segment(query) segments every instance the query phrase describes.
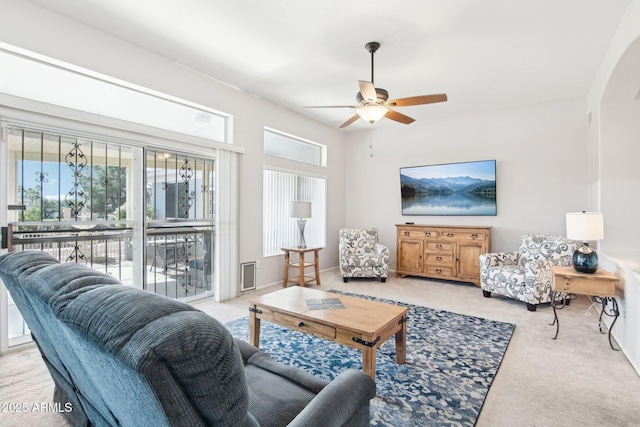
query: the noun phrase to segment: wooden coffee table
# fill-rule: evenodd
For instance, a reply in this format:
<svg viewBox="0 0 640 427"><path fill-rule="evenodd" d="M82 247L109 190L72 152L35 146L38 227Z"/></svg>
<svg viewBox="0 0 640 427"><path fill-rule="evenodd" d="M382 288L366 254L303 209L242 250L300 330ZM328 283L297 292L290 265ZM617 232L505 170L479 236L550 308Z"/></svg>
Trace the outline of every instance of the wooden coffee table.
<svg viewBox="0 0 640 427"><path fill-rule="evenodd" d="M262 319L299 331L362 350L363 371L375 380L376 364L376 351L386 340L395 335L396 364L404 364L406 356L406 326L407 308L390 304L295 286L264 295L253 297L250 301L250 343L259 348L260 324ZM344 308L312 309L307 305L327 300L329 304L337 299Z"/></svg>

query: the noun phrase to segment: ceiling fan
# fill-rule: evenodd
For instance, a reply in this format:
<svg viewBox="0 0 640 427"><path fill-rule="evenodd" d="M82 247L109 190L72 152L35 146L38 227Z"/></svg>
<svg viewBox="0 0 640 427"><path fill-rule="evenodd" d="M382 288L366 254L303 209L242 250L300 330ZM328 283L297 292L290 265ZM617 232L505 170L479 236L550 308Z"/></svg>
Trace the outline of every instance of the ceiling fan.
<svg viewBox="0 0 640 427"><path fill-rule="evenodd" d="M380 46L379 42L368 42L365 47L371 54L371 82L359 80L359 87L360 91L355 95L359 105L351 106L311 106L303 108L351 108L356 109L357 114L352 117L342 124L340 128L348 126L360 118L362 118L372 124L384 117L405 124L410 124L416 120L389 108L391 107L400 107L443 102L447 102L447 94L440 94L424 95L388 100L390 94L384 89L374 87L374 55Z"/></svg>

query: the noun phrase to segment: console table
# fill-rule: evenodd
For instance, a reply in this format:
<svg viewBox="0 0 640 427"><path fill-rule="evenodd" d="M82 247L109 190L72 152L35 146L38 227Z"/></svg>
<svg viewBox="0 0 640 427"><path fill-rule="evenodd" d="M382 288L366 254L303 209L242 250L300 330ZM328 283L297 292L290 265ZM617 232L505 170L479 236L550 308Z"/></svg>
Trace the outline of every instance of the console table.
<svg viewBox="0 0 640 427"><path fill-rule="evenodd" d="M608 330L608 337L610 346L613 350L617 350L612 343L611 332L619 316L618 304L615 295L616 285L619 280L616 276L611 273L604 270L599 270L592 274L586 274L575 271L572 267L566 267L552 266L553 279L552 282L552 295L551 305L553 309L554 319L551 325L556 325L556 332L553 339L557 338L559 330L559 320L557 314L557 309L561 309L568 304L568 300L562 294L577 294L590 296L591 300L595 303L601 304L601 308L598 327L601 333L605 333L602 329L602 319L604 315L613 317L613 321ZM611 309L607 309L609 301L611 304Z"/></svg>
<svg viewBox="0 0 640 427"><path fill-rule="evenodd" d="M397 260L396 277L403 277L408 275L435 278L458 281L470 282L480 287L480 277L479 256L491 251L491 227L475 226L449 226L429 225L397 224Z"/></svg>
<svg viewBox="0 0 640 427"><path fill-rule="evenodd" d="M284 272L283 287L287 287L288 282L304 287L309 283L315 281L318 286L320 286L319 259L319 251L324 248L320 247L312 247L308 248L280 248L285 253L284 264ZM289 268L298 268L298 276L289 278ZM306 276L304 269L314 267L315 276ZM290 253L298 253L298 263L292 263L290 259ZM309 252L313 252L313 262L309 262L305 261L305 254Z"/></svg>

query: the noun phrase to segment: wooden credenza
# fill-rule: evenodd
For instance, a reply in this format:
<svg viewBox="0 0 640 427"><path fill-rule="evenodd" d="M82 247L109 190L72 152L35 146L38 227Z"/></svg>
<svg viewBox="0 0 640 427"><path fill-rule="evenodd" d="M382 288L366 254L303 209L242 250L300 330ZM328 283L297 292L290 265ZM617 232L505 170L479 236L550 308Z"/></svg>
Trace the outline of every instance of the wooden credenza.
<svg viewBox="0 0 640 427"><path fill-rule="evenodd" d="M491 251L491 227L418 225L397 224L397 262L396 275L401 278L407 275L436 278L474 283L476 286L480 286L479 255Z"/></svg>

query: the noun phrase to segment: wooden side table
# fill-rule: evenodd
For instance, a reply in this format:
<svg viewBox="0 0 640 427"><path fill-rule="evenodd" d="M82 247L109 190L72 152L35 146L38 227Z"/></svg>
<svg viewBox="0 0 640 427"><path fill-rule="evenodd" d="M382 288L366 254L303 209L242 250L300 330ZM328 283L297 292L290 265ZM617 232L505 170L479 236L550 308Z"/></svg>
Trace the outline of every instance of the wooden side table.
<svg viewBox="0 0 640 427"><path fill-rule="evenodd" d="M285 252L284 265L284 272L283 287L287 287L288 283L296 284L302 287L305 287L307 283L315 281L318 286L320 286L319 259L319 251L324 248L320 247L312 247L308 248L281 248L281 250ZM313 252L314 256L313 262L305 262L305 254L309 252ZM298 276L289 278L289 268L298 268ZM305 276L305 268L309 268L314 267L315 276ZM291 263L290 258L290 253L298 253L298 263Z"/></svg>
<svg viewBox="0 0 640 427"><path fill-rule="evenodd" d="M604 270L599 270L592 274L586 274L578 272L572 267L566 267L552 266L553 277L552 284L552 298L551 303L554 315L554 320L550 325L556 325L556 332L553 339L557 338L559 330L559 321L556 310L561 309L568 304L566 298L566 294L577 294L590 296L593 302L602 304L599 319L599 329L601 333L605 333L602 329L602 319L604 315L613 317L613 321L608 330L609 344L613 350L617 350L612 343L611 332L619 316L618 304L615 295L616 286L619 280L618 277ZM608 302L611 302L611 309L608 309Z"/></svg>

